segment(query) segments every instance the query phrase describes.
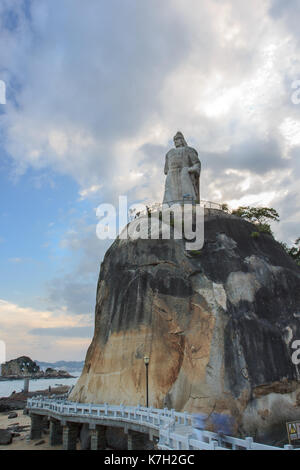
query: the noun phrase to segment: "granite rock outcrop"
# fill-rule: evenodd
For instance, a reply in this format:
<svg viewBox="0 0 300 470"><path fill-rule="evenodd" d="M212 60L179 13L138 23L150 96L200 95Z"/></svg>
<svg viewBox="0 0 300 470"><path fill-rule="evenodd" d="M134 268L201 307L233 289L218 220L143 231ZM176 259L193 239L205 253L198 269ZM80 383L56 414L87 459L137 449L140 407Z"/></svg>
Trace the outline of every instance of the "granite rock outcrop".
<svg viewBox="0 0 300 470"><path fill-rule="evenodd" d="M229 414L234 418L235 434L248 435L270 442L275 440L285 427L285 421L300 418L300 387L298 366L291 360L293 340L300 339L300 269L271 235L261 233L258 238L253 237L253 225L238 217L216 210L205 210L205 244L199 252L186 252L184 240L116 240L107 252L101 267L97 290L94 337L88 350L82 375L73 390L70 399L82 402L121 403L130 405L145 404L145 368L143 357L149 355L149 404L155 407L169 407L180 411Z"/></svg>

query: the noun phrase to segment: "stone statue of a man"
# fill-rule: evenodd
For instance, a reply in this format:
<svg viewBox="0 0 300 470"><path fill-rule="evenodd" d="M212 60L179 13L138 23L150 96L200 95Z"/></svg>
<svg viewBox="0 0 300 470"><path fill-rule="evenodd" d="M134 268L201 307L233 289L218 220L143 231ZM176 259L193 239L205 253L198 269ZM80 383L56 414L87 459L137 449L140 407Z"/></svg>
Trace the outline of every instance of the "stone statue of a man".
<svg viewBox="0 0 300 470"><path fill-rule="evenodd" d="M180 202L186 200L192 200L199 204L200 200L199 182L201 169L201 164L196 150L188 146L181 132L177 132L174 138L175 147L168 151L165 162L164 172L167 176L165 186L165 190L163 204L170 204Z"/></svg>

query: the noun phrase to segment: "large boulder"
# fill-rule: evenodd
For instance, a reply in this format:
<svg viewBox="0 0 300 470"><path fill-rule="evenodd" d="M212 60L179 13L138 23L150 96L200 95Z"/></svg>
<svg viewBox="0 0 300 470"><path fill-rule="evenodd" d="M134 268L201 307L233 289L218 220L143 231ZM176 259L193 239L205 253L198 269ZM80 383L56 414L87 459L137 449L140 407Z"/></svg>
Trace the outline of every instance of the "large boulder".
<svg viewBox="0 0 300 470"><path fill-rule="evenodd" d="M5 362L2 366L2 377L8 377L6 378L14 377L19 378L17 377L38 376L43 375L35 361L31 360L28 356L22 356L21 357Z"/></svg>
<svg viewBox="0 0 300 470"><path fill-rule="evenodd" d="M18 393L18 398L17 396L16 400L12 394L11 397L1 397L0 400L0 412L8 412L10 411L23 409L26 405L26 398L25 396L21 397Z"/></svg>
<svg viewBox="0 0 300 470"><path fill-rule="evenodd" d="M88 350L82 374L71 394L70 399L82 402L122 403L130 405L145 404L145 374L144 355L149 355L149 404L156 407L167 407L191 412L224 413L234 416L236 433L252 435L257 439L274 440L285 431L285 421L300 418L300 393L298 368L293 363L291 345L294 339L300 339L300 269L275 240L268 233L253 238L254 226L240 218L220 211L205 210L205 243L202 251L186 252L184 240L116 240L107 252L101 267L97 290L94 337Z"/></svg>
<svg viewBox="0 0 300 470"><path fill-rule="evenodd" d="M0 445L7 445L11 444L12 440L12 436L13 437L11 432L7 430L1 429L0 430Z"/></svg>

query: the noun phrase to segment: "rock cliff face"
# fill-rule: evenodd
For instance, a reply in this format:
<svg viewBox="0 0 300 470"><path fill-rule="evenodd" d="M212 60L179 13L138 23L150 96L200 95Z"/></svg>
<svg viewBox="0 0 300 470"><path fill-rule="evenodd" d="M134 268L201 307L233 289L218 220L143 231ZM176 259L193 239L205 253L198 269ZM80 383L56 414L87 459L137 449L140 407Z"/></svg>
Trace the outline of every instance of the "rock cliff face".
<svg viewBox="0 0 300 470"><path fill-rule="evenodd" d="M94 337L88 350L83 372L72 393L71 399L83 402L102 402L132 404L145 404L145 374L144 355L149 355L149 402L152 406L207 413L215 412L228 413L235 418L236 432L270 440L277 430L285 432L285 420L300 418L300 393L299 372L291 360L293 340L300 339L300 269L269 234L261 234L259 238L252 238L253 225L237 217L211 210L205 214L205 245L199 253L186 252L184 240L116 240L107 252L101 267L97 290Z"/></svg>

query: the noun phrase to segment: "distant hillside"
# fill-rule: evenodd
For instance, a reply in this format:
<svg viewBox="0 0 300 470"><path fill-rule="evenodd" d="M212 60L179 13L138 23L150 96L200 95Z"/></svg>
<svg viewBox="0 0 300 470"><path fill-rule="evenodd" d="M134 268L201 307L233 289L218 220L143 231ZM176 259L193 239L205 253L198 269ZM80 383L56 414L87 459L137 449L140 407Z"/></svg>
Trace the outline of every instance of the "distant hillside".
<svg viewBox="0 0 300 470"><path fill-rule="evenodd" d="M44 369L50 367L54 369L61 369L65 370L69 372L79 371L83 368L84 364L84 361L62 361L64 360L53 362L55 363L37 361L36 359L36 364L39 365L41 369Z"/></svg>

